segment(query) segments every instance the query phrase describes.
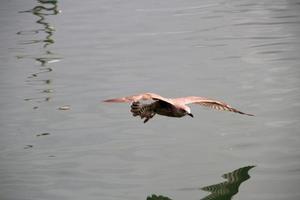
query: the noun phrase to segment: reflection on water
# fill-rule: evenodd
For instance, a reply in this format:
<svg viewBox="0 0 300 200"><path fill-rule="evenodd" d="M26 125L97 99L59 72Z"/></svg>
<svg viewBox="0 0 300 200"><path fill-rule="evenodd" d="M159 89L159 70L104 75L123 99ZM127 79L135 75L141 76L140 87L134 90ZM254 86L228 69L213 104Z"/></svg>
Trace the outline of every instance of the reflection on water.
<svg viewBox="0 0 300 200"><path fill-rule="evenodd" d="M201 199L204 200L230 200L234 195L238 193L240 184L250 178L250 177L248 173L249 170L255 166L246 166L233 171L222 176L223 178L227 179L227 181L220 183L200 188L205 191L211 192L211 194Z"/></svg>
<svg viewBox="0 0 300 200"><path fill-rule="evenodd" d="M202 187L201 190L211 192L211 194L201 199L202 200L230 200L234 195L238 193L241 183L249 179L250 177L248 173L248 171L254 167L256 166L246 166L233 171L222 175L223 178L227 179L227 181L208 186ZM161 195L157 195L153 194L152 196L148 196L146 200L172 200L169 198Z"/></svg>
<svg viewBox="0 0 300 200"><path fill-rule="evenodd" d="M37 0L38 5L33 8L29 10L23 11L18 12L21 13L31 13L39 19L35 22L42 27L41 28L32 30L22 30L16 33L19 35L35 35L35 37L46 35L41 39L35 39L23 40L18 44L23 45L42 44L42 51L36 54L30 55L20 55L16 57L20 59L26 58L33 59L39 63L39 67L38 71L29 75L26 82L30 85L35 85L42 86L42 88L37 90L44 95L41 97L32 97L23 99L26 101L36 100L36 102L45 102L50 101L51 97L50 95L53 91L51 86L52 80L46 77L48 76L39 77L39 75L51 72L54 70L48 65L60 61L61 58L49 49L50 45L55 43L53 36L55 29L47 20L47 16L52 15L56 15L60 12L58 9L57 0ZM34 108L37 109L36 105Z"/></svg>
<svg viewBox="0 0 300 200"><path fill-rule="evenodd" d="M169 198L161 195L157 195L153 194L152 196L147 197L147 200L173 200Z"/></svg>

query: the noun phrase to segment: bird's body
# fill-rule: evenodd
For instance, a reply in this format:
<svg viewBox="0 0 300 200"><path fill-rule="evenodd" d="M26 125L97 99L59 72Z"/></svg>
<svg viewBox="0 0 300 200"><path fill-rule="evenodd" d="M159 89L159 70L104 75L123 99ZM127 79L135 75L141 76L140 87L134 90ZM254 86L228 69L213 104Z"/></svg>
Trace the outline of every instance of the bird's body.
<svg viewBox="0 0 300 200"><path fill-rule="evenodd" d="M159 101L155 101L149 104L142 104L141 106L140 102L133 102L131 106L131 112L132 112L134 116L138 116L138 115L144 118L151 118L156 114L157 114L170 117L182 117L186 115L186 112L179 109L177 107L163 101L157 100Z"/></svg>
<svg viewBox="0 0 300 200"><path fill-rule="evenodd" d="M248 114L240 111L230 106L223 102L218 101L202 97L191 96L187 97L171 99L172 98L165 98L161 96L154 93L145 93L136 95L119 98L105 100L104 102L113 102L117 103L128 102L132 102L131 109L133 116L140 116L142 120L145 117L144 124L156 114L171 117L175 117L179 118L188 115L192 117L191 109L186 104L194 103L213 108L219 110L224 110L237 113L246 115L253 116L252 114ZM139 102L144 100L153 100L154 102L147 104L142 104Z"/></svg>
<svg viewBox="0 0 300 200"><path fill-rule="evenodd" d="M182 117L186 115L185 111L181 111L179 108L174 105L167 103L163 101L157 100L159 101L156 101L151 104L154 112L160 115L162 115L170 117Z"/></svg>

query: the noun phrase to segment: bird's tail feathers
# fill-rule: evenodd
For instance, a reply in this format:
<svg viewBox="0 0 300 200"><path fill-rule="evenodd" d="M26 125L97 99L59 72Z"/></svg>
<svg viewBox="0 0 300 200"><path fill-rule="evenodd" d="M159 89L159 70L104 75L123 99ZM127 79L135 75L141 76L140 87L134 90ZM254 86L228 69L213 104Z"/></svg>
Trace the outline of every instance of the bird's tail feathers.
<svg viewBox="0 0 300 200"><path fill-rule="evenodd" d="M143 119L145 118L144 123L145 123L151 118L155 115L155 112L153 112L151 104L146 104L144 105L139 102L133 102L131 106L131 110L129 110L133 113L131 114L135 117L138 116L140 116L142 120Z"/></svg>

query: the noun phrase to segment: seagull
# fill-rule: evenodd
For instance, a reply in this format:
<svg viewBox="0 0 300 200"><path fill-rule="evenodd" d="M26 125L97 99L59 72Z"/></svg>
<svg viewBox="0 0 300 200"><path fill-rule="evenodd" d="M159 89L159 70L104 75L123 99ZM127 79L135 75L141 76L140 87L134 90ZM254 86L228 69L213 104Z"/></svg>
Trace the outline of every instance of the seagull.
<svg viewBox="0 0 300 200"><path fill-rule="evenodd" d="M194 117L191 112L191 108L186 105L189 104L196 104L215 109L220 110L228 111L250 116L254 116L255 115L245 113L238 110L223 102L207 98L206 97L190 96L178 98L166 98L154 93L143 93L141 94L104 100L104 102L113 103L131 103L131 112L134 117L139 116L143 120L145 117L144 124L156 115L156 114L171 117L175 117L179 118L183 117L187 115ZM143 104L139 101L152 101L154 102Z"/></svg>

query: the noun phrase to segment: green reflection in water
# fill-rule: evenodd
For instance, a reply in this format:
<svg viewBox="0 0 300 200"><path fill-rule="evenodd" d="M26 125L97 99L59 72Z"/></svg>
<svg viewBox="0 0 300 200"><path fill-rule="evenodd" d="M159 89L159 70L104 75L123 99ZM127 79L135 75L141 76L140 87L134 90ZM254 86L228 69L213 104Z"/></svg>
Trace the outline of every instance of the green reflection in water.
<svg viewBox="0 0 300 200"><path fill-rule="evenodd" d="M36 6L32 9L26 11L22 11L19 13L24 13L29 12L38 17L39 19L35 22L43 27L40 29L24 31L19 31L17 34L23 35L32 33L33 34L37 34L41 32L45 33L46 35L47 36L43 39L39 39L27 40L21 43L24 44L28 44L43 43L44 48L51 44L55 42L53 38L52 37L55 30L56 29L52 26L51 26L49 22L47 22L46 16L51 15L57 15L60 11L58 10L57 1L46 1L38 0L38 1L41 5Z"/></svg>
<svg viewBox="0 0 300 200"><path fill-rule="evenodd" d="M208 195L200 200L231 200L234 195L238 193L240 184L250 178L248 171L254 167L256 166L246 166L225 174L221 177L228 179L224 182L218 183L213 185L207 186L200 188L201 190L210 192L212 193ZM153 195L147 197L147 200L173 200L169 198L169 197Z"/></svg>
<svg viewBox="0 0 300 200"><path fill-rule="evenodd" d="M147 197L147 200L173 200L167 197L165 197L161 195L158 196L154 194L151 196Z"/></svg>
<svg viewBox="0 0 300 200"><path fill-rule="evenodd" d="M49 49L50 45L55 43L53 36L55 29L48 21L47 16L60 14L60 12L57 5L58 1L56 0L37 0L37 5L33 8L29 10L23 11L18 12L21 13L30 13L37 17L36 23L40 25L40 28L32 30L23 30L16 33L19 35L34 35L35 37L42 36L44 37L41 39L34 39L26 40L19 43L22 45L26 45L26 46L34 44L41 44L43 51L37 55L29 55L31 54L23 55L18 55L17 58L22 59L26 58L33 59L40 64L38 71L28 76L28 80L26 82L30 85L36 86L41 85L42 89L38 89L39 93L43 93L43 97L36 97L26 98L25 101L36 100L36 102L41 102L50 101L51 98L50 93L54 91L51 87L52 80L46 77L48 76L43 76L42 81L39 75L51 72L54 70L48 65L60 61L61 58L59 57ZM33 52L32 51L31 47L29 52Z"/></svg>
<svg viewBox="0 0 300 200"><path fill-rule="evenodd" d="M208 186L201 188L201 190L207 191L211 192L211 194L201 199L202 200L230 200L234 195L238 193L240 184L250 178L250 177L248 173L249 170L255 166L246 166L233 171L222 176L223 178L227 179L227 181L220 183Z"/></svg>

